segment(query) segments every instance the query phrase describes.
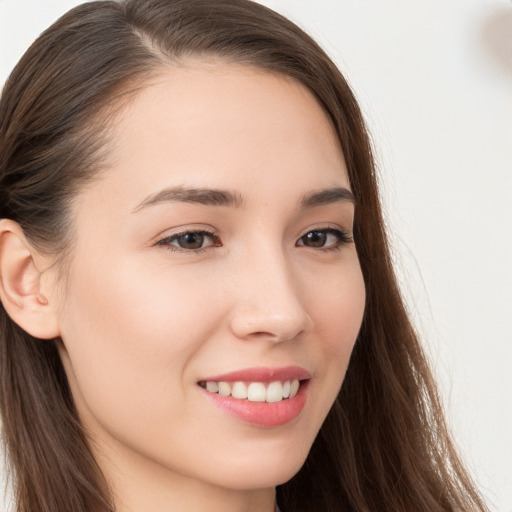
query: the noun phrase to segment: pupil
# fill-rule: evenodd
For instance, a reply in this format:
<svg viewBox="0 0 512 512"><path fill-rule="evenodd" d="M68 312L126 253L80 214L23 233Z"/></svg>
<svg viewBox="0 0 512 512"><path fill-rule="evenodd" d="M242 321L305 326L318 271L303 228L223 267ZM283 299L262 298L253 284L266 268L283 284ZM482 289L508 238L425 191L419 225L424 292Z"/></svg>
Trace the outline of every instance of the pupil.
<svg viewBox="0 0 512 512"><path fill-rule="evenodd" d="M180 247L188 249L198 249L202 247L204 240L204 236L200 233L188 233L178 238Z"/></svg>
<svg viewBox="0 0 512 512"><path fill-rule="evenodd" d="M325 245L326 241L327 234L323 232L318 231L314 231L307 233L305 236L305 244L314 247L322 247Z"/></svg>

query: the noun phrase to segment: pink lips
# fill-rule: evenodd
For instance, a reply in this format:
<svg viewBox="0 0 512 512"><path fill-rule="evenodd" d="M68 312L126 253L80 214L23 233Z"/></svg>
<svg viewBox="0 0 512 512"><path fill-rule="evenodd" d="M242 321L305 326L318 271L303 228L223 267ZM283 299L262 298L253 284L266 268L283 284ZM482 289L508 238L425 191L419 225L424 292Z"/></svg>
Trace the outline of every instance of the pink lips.
<svg viewBox="0 0 512 512"><path fill-rule="evenodd" d="M257 426L266 427L275 427L284 425L297 417L305 406L309 381L311 374L306 370L297 366L278 368L251 368L219 375L211 376L202 380L202 382L254 382L269 383L275 381L300 380L301 384L297 393L294 397L271 403L263 402L253 402L246 399L239 399L229 396L225 397L218 394L209 392L205 388L203 391L208 399L225 411L244 422Z"/></svg>
<svg viewBox="0 0 512 512"><path fill-rule="evenodd" d="M311 378L311 374L303 368L296 366L287 366L289 367L275 368L268 368L264 367L250 368L246 369L209 377L201 380L218 382L222 381L229 382L241 381L254 382L270 382L278 380L292 380L296 379L301 380L306 380Z"/></svg>

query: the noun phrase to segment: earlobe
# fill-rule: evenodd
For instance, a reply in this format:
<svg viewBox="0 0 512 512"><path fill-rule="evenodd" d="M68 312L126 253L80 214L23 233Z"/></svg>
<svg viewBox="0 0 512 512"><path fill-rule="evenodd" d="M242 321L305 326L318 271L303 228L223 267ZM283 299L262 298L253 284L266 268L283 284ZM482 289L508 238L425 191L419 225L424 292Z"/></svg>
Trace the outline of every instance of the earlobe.
<svg viewBox="0 0 512 512"><path fill-rule="evenodd" d="M42 287L41 272L38 268L34 257L36 252L27 241L21 228L16 222L3 218L0 222L0 299L7 313L13 321L32 336L43 339L52 339L59 336L58 320L55 309Z"/></svg>

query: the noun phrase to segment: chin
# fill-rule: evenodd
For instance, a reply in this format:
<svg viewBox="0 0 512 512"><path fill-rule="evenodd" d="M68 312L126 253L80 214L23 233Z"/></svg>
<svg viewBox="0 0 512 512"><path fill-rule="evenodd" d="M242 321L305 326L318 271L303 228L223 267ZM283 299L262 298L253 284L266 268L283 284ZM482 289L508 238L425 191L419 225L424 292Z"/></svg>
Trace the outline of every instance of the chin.
<svg viewBox="0 0 512 512"><path fill-rule="evenodd" d="M235 454L232 458L223 460L222 467L215 473L221 486L236 489L258 489L278 486L289 481L302 467L308 455L311 445L303 446L299 445L287 446L282 449L275 447L259 449L256 453Z"/></svg>

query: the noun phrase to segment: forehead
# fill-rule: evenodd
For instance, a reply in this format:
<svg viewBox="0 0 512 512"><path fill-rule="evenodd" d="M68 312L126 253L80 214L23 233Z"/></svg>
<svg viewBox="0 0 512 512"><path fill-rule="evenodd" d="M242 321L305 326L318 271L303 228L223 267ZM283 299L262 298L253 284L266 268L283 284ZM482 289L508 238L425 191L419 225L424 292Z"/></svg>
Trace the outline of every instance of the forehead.
<svg viewBox="0 0 512 512"><path fill-rule="evenodd" d="M158 188L174 185L224 187L235 188L243 194L264 188L278 186L292 194L294 186L301 188L314 188L349 185L343 157L335 131L327 115L309 90L292 79L253 68L234 64L195 63L184 67L170 66L136 95L132 102L122 110L111 128L108 152L110 165L106 175L117 195L125 192L133 207L141 195L154 193Z"/></svg>

